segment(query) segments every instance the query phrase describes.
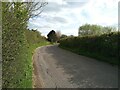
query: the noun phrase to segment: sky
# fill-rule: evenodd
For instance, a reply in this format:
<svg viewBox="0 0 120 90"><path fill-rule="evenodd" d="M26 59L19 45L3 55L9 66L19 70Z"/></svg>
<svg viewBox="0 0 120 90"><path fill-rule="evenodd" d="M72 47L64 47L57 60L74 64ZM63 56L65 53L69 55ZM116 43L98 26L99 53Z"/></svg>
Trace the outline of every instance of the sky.
<svg viewBox="0 0 120 90"><path fill-rule="evenodd" d="M50 0L48 0L48 4L42 9L44 9L42 13L36 17L33 18L29 20L28 27L30 29L36 29L42 33L42 35L47 36L47 35L51 30L60 31L62 34L71 35L77 36L78 34L78 28L83 25L87 23L90 24L96 24L104 26L111 26L118 27L118 4L119 0L54 0L54 2Z"/></svg>

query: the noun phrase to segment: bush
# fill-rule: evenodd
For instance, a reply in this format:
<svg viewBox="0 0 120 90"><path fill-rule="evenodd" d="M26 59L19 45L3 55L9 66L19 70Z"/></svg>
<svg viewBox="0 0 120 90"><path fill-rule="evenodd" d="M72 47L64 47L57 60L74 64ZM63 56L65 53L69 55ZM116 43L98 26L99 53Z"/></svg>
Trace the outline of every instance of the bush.
<svg viewBox="0 0 120 90"><path fill-rule="evenodd" d="M86 53L90 55L87 56L96 57L98 59L99 59L110 62L110 63L117 64L118 62L118 54L120 46L118 45L118 41L120 37L120 33L113 32L109 34L104 34L100 36L94 36L78 37L71 37L63 39L60 40L60 44L59 46L70 50L79 54L87 55L86 54ZM95 55L97 56L94 56Z"/></svg>
<svg viewBox="0 0 120 90"><path fill-rule="evenodd" d="M33 31L27 30L27 24L29 22L25 20L28 19L28 13L25 8L26 8L25 4L20 2L14 2L14 9L12 6L8 8L5 7L11 5L11 2L2 2L2 39L2 87L5 88L32 88L32 54L31 54L33 50L34 49L38 46L39 46L39 43L43 43L40 45L43 45L45 41L39 33L38 31ZM37 45L33 45L33 44L37 44Z"/></svg>

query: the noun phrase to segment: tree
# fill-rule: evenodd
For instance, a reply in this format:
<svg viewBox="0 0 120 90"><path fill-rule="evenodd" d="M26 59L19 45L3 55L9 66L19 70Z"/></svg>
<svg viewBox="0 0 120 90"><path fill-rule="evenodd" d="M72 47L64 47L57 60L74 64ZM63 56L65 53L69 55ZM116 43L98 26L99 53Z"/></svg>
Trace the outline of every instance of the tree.
<svg viewBox="0 0 120 90"><path fill-rule="evenodd" d="M89 35L90 28L90 24L86 24L84 25L80 27L79 26L79 30L78 35L80 36L84 36Z"/></svg>
<svg viewBox="0 0 120 90"><path fill-rule="evenodd" d="M12 2L12 0L10 0L11 2L0 2L1 3L2 3L2 8L0 6L0 9L2 9L2 59L3 59L2 62L3 69L1 70L3 71L2 76L3 74L2 81L2 87L5 88L15 88L23 86L25 82L22 82L28 80L27 76L24 76L29 72L26 72L27 68L26 69L26 64L22 64L25 62L27 62L28 58L28 49L27 47L28 45L25 34L25 30L27 29L27 26L29 19L34 17L40 14L43 10L43 8L46 4L45 3L47 2L15 2L15 0ZM39 12L37 11L40 10ZM7 67L10 66L9 68ZM24 88L26 88L25 86ZM24 78L25 77L27 78Z"/></svg>
<svg viewBox="0 0 120 90"><path fill-rule="evenodd" d="M63 39L61 38L66 38L68 36L64 34L62 34L60 38Z"/></svg>
<svg viewBox="0 0 120 90"><path fill-rule="evenodd" d="M31 18L35 17L39 15L43 12L44 8L42 7L45 7L48 3L49 2L44 2L41 0L39 2L35 2L32 0L31 1L30 3L29 0L26 0L29 2L24 2L24 3L26 6L27 12L28 10L28 15L29 15L28 19Z"/></svg>
<svg viewBox="0 0 120 90"><path fill-rule="evenodd" d="M69 35L69 37L74 37L74 35Z"/></svg>
<svg viewBox="0 0 120 90"><path fill-rule="evenodd" d="M108 33L116 31L116 28L114 27L107 26L102 28L102 33L105 34L103 33Z"/></svg>
<svg viewBox="0 0 120 90"><path fill-rule="evenodd" d="M109 26L104 27L100 25L94 25L96 24L89 25L91 24L86 24L81 26L80 25L78 35L81 36L95 35L100 35L105 33L109 33L116 30L115 29L114 27L107 27Z"/></svg>
<svg viewBox="0 0 120 90"><path fill-rule="evenodd" d="M58 41L59 41L61 36L61 32L59 31L56 32L57 40Z"/></svg>
<svg viewBox="0 0 120 90"><path fill-rule="evenodd" d="M47 36L48 37L48 41L52 42L56 42L57 40L57 36L55 31L53 30L49 32Z"/></svg>
<svg viewBox="0 0 120 90"><path fill-rule="evenodd" d="M101 28L103 28L99 25L96 25L92 24L94 25L86 24L80 27L79 28L79 34L78 32L79 36L84 36L93 35L97 35L101 34Z"/></svg>

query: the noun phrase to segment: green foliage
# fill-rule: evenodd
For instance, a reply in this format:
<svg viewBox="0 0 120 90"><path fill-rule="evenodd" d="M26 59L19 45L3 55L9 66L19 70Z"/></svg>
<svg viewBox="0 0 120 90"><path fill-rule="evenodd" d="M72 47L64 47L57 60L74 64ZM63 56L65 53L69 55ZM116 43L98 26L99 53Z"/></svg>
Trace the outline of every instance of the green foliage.
<svg viewBox="0 0 120 90"><path fill-rule="evenodd" d="M84 25L79 27L79 30L78 35L81 36L95 35L98 35L110 33L116 30L116 28L107 26L105 27L98 25L96 25L92 24L94 25L86 24Z"/></svg>
<svg viewBox="0 0 120 90"><path fill-rule="evenodd" d="M57 39L58 39L55 31L53 30L49 32L47 36L48 37L48 41L52 42L52 43L57 41Z"/></svg>
<svg viewBox="0 0 120 90"><path fill-rule="evenodd" d="M46 40L42 37L38 31L33 31L27 30L27 25L29 16L29 12L25 3L17 2L2 2L2 72L2 87L5 88L32 88L32 55L33 49L35 49L38 46L44 45L45 44L46 46ZM36 43L37 45L36 47Z"/></svg>
<svg viewBox="0 0 120 90"><path fill-rule="evenodd" d="M63 34L62 34L60 38L60 39L65 38L68 36Z"/></svg>
<svg viewBox="0 0 120 90"><path fill-rule="evenodd" d="M118 64L118 46L119 48L118 41L120 36L120 32L119 34L117 33L111 33L109 34L104 34L100 36L94 36L78 37L71 37L63 39L60 40L60 47L66 48L70 50L79 54L81 54L96 58L101 60L109 62L114 64Z"/></svg>
<svg viewBox="0 0 120 90"><path fill-rule="evenodd" d="M24 79L29 79L29 78L25 76L27 72L25 70L27 66L23 63L27 62L28 59L26 58L28 57L27 54L27 42L25 41L24 30L25 29L26 29L27 22L24 22L24 19L27 18L27 15L22 14L22 10L24 13L25 9L22 8L22 3L17 3L19 2L14 3L14 9L12 6L7 9L6 6L12 4L9 2L3 2L2 5L2 56L3 60L2 65L3 66L2 81L3 88L10 87L12 88L21 86L22 88L24 84L20 82L24 81Z"/></svg>
<svg viewBox="0 0 120 90"><path fill-rule="evenodd" d="M30 29L26 30L25 29L25 34L27 35L25 35L28 43L30 44L34 44L39 43L46 42L46 38L40 35L42 34L38 31L36 30L31 29L33 30L28 30ZM31 37L32 37L32 38L31 39Z"/></svg>

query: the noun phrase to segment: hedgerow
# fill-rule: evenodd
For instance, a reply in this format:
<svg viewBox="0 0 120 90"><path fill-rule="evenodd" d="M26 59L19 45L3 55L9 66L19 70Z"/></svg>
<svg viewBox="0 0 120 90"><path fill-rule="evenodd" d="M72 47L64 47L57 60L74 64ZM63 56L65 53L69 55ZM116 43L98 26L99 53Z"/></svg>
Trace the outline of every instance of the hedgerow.
<svg viewBox="0 0 120 90"><path fill-rule="evenodd" d="M28 30L27 31L27 26L29 17L28 13L30 12L27 9L27 3L17 2L2 2L2 88L32 88L32 55L33 49L37 48L36 47L35 45L36 43L38 47L39 46L42 44L38 44L46 41L45 39L40 39L43 37L37 31L35 32ZM29 3L30 6L33 3ZM35 37L37 38L34 38Z"/></svg>
<svg viewBox="0 0 120 90"><path fill-rule="evenodd" d="M99 36L95 35L97 36L93 36L77 37L70 37L63 39L60 40L60 44L59 46L64 48L67 49L68 49L79 54L81 54L97 58L98 59L109 62L114 64L118 64L118 57L120 44L119 46L118 43L119 45L118 41L120 38L120 33L116 33L114 32L113 34L113 32L109 34L104 34Z"/></svg>

